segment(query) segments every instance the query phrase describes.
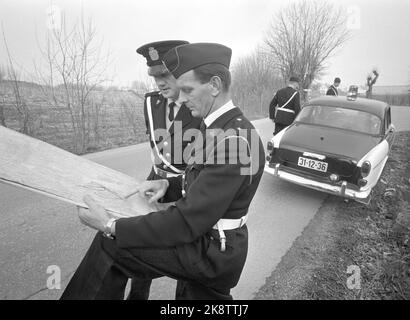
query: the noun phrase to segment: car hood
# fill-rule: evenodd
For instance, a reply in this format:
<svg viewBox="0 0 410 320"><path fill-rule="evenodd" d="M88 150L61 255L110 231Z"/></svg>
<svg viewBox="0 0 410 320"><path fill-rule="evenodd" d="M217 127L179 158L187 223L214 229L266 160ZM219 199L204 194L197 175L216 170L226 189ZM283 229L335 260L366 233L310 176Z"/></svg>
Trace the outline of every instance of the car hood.
<svg viewBox="0 0 410 320"><path fill-rule="evenodd" d="M325 155L336 155L358 161L380 142L380 138L356 132L341 129L311 125L299 123L295 123L286 130L280 142L280 148L302 151L307 151L319 153L323 153Z"/></svg>

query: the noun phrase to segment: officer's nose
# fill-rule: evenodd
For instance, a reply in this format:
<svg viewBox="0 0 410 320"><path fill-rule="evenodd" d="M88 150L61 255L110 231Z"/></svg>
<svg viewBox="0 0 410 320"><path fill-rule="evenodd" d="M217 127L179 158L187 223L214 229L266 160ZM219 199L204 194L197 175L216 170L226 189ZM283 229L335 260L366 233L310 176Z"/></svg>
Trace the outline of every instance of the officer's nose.
<svg viewBox="0 0 410 320"><path fill-rule="evenodd" d="M157 85L159 89L160 87L160 89L166 85L166 83L163 78L157 77L159 78L155 78L156 85Z"/></svg>
<svg viewBox="0 0 410 320"><path fill-rule="evenodd" d="M186 94L185 94L181 91L180 90L178 101L180 103L186 103L188 100Z"/></svg>

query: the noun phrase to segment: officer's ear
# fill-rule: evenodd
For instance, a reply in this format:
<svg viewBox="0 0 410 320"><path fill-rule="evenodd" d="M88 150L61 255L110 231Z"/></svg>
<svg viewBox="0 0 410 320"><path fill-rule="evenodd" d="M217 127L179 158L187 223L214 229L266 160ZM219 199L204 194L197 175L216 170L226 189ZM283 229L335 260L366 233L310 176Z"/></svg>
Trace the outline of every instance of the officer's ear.
<svg viewBox="0 0 410 320"><path fill-rule="evenodd" d="M218 76L214 76L210 79L209 83L211 87L211 95L215 97L219 95L222 90L223 83L222 82L221 78Z"/></svg>

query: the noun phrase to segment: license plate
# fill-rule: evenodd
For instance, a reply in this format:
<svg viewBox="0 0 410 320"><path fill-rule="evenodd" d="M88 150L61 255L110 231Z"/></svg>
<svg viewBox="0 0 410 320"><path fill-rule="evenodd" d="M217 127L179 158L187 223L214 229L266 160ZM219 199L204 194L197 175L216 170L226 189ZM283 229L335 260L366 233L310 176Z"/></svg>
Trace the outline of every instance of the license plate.
<svg viewBox="0 0 410 320"><path fill-rule="evenodd" d="M310 159L303 157L299 157L298 160L298 166L299 166L311 169L322 172L327 172L328 163L316 160Z"/></svg>

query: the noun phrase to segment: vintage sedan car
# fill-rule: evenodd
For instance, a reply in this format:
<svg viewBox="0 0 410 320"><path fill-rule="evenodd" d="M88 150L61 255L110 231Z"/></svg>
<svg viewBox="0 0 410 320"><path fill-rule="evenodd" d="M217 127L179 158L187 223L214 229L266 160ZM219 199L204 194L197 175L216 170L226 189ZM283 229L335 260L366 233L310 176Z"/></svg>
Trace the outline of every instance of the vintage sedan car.
<svg viewBox="0 0 410 320"><path fill-rule="evenodd" d="M391 113L390 106L386 103L370 99L326 96L314 99L306 103L292 124L281 131L269 141L267 147L268 153L265 171L277 177L303 186L348 198L364 203L369 203L372 188L377 184L387 160L390 149L394 140L395 128L391 121Z"/></svg>

